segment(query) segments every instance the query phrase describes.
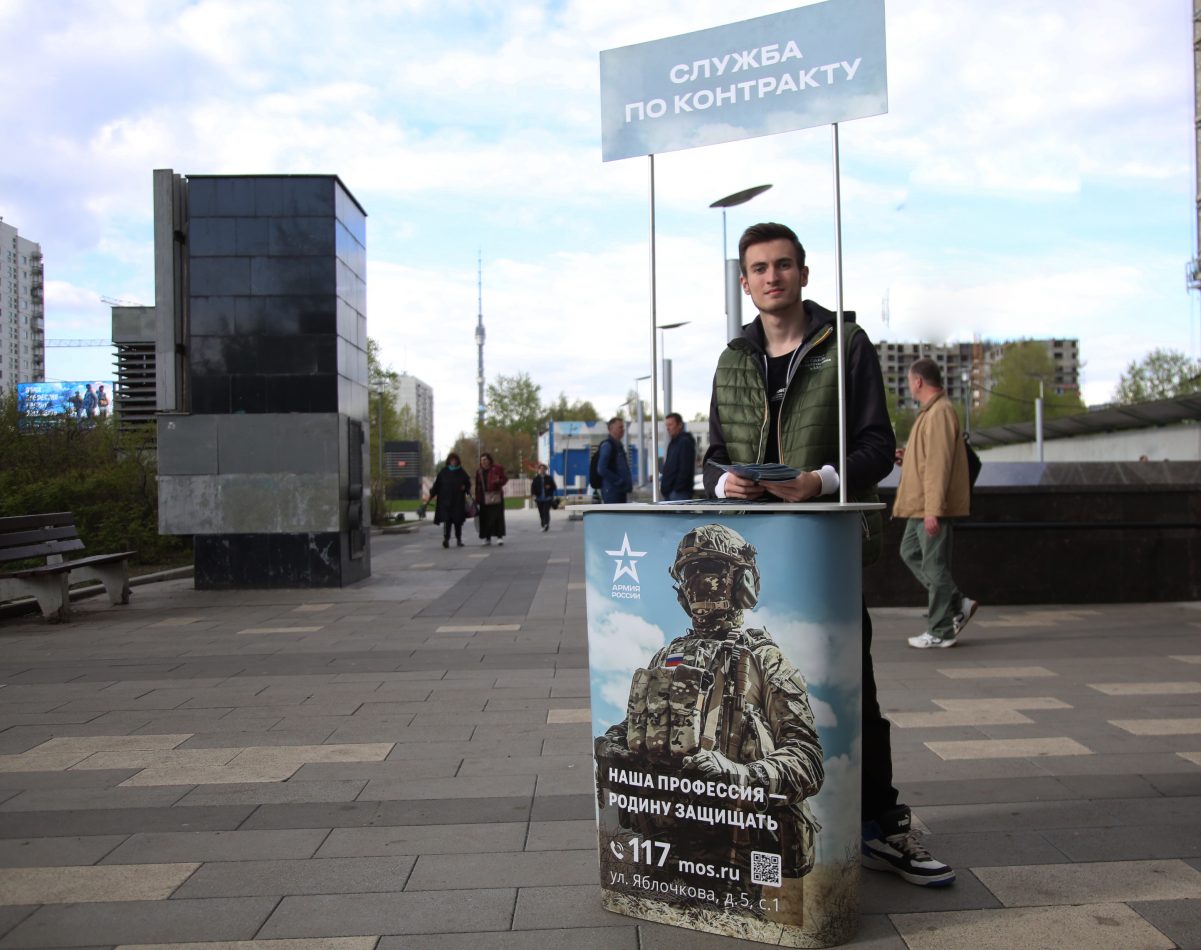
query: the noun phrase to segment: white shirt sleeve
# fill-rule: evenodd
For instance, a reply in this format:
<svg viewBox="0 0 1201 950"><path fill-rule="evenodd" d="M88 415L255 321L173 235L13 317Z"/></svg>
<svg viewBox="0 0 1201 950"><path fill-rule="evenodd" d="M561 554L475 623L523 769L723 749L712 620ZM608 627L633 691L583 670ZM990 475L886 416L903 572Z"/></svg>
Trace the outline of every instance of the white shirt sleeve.
<svg viewBox="0 0 1201 950"><path fill-rule="evenodd" d="M827 464L817 471L822 483L820 494L822 496L838 493L840 485L839 475L832 465Z"/></svg>
<svg viewBox="0 0 1201 950"><path fill-rule="evenodd" d="M715 487L715 494L717 498L726 498L725 485L730 473L725 471L720 477Z"/></svg>

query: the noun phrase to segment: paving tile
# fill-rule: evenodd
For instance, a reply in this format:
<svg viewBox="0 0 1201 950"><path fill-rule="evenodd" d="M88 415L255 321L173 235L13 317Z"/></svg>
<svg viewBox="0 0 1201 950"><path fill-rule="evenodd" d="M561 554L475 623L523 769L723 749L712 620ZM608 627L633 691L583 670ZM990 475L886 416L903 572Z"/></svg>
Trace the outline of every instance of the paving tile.
<svg viewBox="0 0 1201 950"><path fill-rule="evenodd" d="M1109 828L1062 828L1045 830L1043 834L1050 843L1073 861L1115 861L1132 858L1140 859L1191 858L1201 857L1201 816L1190 822L1167 821L1157 824L1131 823Z"/></svg>
<svg viewBox="0 0 1201 950"><path fill-rule="evenodd" d="M326 832L321 829L294 829L273 831L215 831L144 833L133 834L102 861L104 865L175 861L234 861L273 858L306 858L313 855L324 839Z"/></svg>
<svg viewBox="0 0 1201 950"><path fill-rule="evenodd" d="M0 839L0 868L76 866L95 864L126 839L124 835L101 835L13 839Z"/></svg>
<svg viewBox="0 0 1201 950"><path fill-rule="evenodd" d="M2 950L85 947L172 942L191 942L229 940L247 940L253 937L276 904L275 898L240 898L229 899L95 903L42 907L10 931L0 942Z"/></svg>
<svg viewBox="0 0 1201 950"><path fill-rule="evenodd" d="M526 821L531 815L531 797L461 799L443 802L432 800L274 805L261 806L239 827L246 829L338 828L343 827L468 824L480 823Z"/></svg>
<svg viewBox="0 0 1201 950"><path fill-rule="evenodd" d="M365 800L379 801L425 799L445 800L458 798L475 799L486 793L490 796L515 797L534 794L536 777L531 775L504 775L493 778L471 777L440 779L399 780L381 779L369 781L360 797Z"/></svg>
<svg viewBox="0 0 1201 950"><path fill-rule="evenodd" d="M334 828L316 853L317 858L386 855L422 855L452 853L514 852L523 849L532 850L526 842L528 828L524 822L445 825L375 826L368 828ZM542 823L537 826L542 827L568 823Z"/></svg>
<svg viewBox="0 0 1201 950"><path fill-rule="evenodd" d="M557 927L582 928L622 928L638 922L633 918L609 912L602 908L599 883L599 872L594 868L594 880L586 884L567 884L560 886L524 886L519 889L513 923L513 930L534 930Z"/></svg>
<svg viewBox="0 0 1201 950"><path fill-rule="evenodd" d="M294 778L285 782L269 783L235 783L198 786L182 797L176 804L184 806L242 804L268 804L320 802L324 803L352 801L359 795L366 784L366 780L353 780L298 781Z"/></svg>
<svg viewBox="0 0 1201 950"><path fill-rule="evenodd" d="M594 849L597 845L597 830L595 820L576 820L574 821L531 821L525 843L525 851L568 850Z"/></svg>
<svg viewBox="0 0 1201 950"><path fill-rule="evenodd" d="M79 752L89 753L129 751L156 751L173 749L191 737L191 734L161 734L157 735L110 735L58 737L48 740L38 747L39 751L68 753Z"/></svg>
<svg viewBox="0 0 1201 950"><path fill-rule="evenodd" d="M203 943L182 943L126 945L117 948L117 950L373 950L377 943L377 937L336 937L263 941L256 940L246 941L219 941Z"/></svg>
<svg viewBox="0 0 1201 950"><path fill-rule="evenodd" d="M1182 900L1158 900L1131 902L1130 906L1154 927L1175 942L1177 946L1184 948L1201 947L1201 900L1191 899Z"/></svg>
<svg viewBox="0 0 1201 950"><path fill-rule="evenodd" d="M141 831L199 830L231 830L241 825L254 810L247 806L207 806L194 808L112 809L78 809L66 811L47 811L12 813L0 813L0 838L15 838L83 835L130 834Z"/></svg>
<svg viewBox="0 0 1201 950"><path fill-rule="evenodd" d="M1095 950L1174 950L1174 943L1149 924L1134 911L1122 904L1092 903L1078 906L906 914L893 915L891 919L910 950L1000 950L1080 947Z"/></svg>
<svg viewBox="0 0 1201 950"><path fill-rule="evenodd" d="M926 747L944 760L965 759L1032 758L1048 756L1092 755L1092 750L1067 736L1035 739L926 742Z"/></svg>
<svg viewBox="0 0 1201 950"><path fill-rule="evenodd" d="M60 790L86 788L111 788L118 785L138 770L132 769L112 770L59 771L49 772L17 772L0 774L0 789L18 790L47 789Z"/></svg>
<svg viewBox="0 0 1201 950"><path fill-rule="evenodd" d="M1201 693L1201 682L1195 681L1175 682L1136 682L1114 683L1093 683L1087 684L1090 688L1110 696L1182 695Z"/></svg>
<svg viewBox="0 0 1201 950"><path fill-rule="evenodd" d="M19 905L50 904L70 904L88 902L165 900L200 866L195 863L180 864L150 864L117 866L0 868L0 902Z"/></svg>
<svg viewBox="0 0 1201 950"><path fill-rule="evenodd" d="M1110 720L1110 724L1133 734L1141 736L1201 735L1201 718L1184 718L1180 719L1144 719Z"/></svg>
<svg viewBox="0 0 1201 950"><path fill-rule="evenodd" d="M384 857L355 857L301 860L218 862L205 863L175 893L172 899L246 896L363 893L403 890L417 857L408 855L392 855Z"/></svg>
<svg viewBox="0 0 1201 950"><path fill-rule="evenodd" d="M424 934L417 936L390 936L381 938L376 950L562 950L568 946L573 950L638 950L639 944L635 922L627 920L624 930L618 931L612 928L590 928L554 929L500 933L444 934Z"/></svg>
<svg viewBox="0 0 1201 950"><path fill-rule="evenodd" d="M1018 679L1054 677L1059 675L1043 666L1003 667L994 667L982 666L976 667L941 668L936 671L945 677L953 679Z"/></svg>
<svg viewBox="0 0 1201 950"><path fill-rule="evenodd" d="M471 891L305 896L284 897L257 935L261 939L342 935L456 933L480 931L505 931L509 929L517 892L512 888L492 888Z"/></svg>
<svg viewBox="0 0 1201 950"><path fill-rule="evenodd" d="M892 873L863 869L860 875L860 898L861 912L867 914L886 914L949 910L960 910L1001 907L1000 902L975 876L969 868L957 867L955 886L944 888L915 887ZM938 842L936 837L931 844Z"/></svg>
<svg viewBox="0 0 1201 950"><path fill-rule="evenodd" d="M973 868L974 874L1008 907L1065 904L1124 902L1138 900L1201 898L1201 872L1181 861L1115 861L1109 862L1027 866Z"/></svg>
<svg viewBox="0 0 1201 950"><path fill-rule="evenodd" d="M558 884L563 885L591 883L598 880L598 868L595 848L585 851L490 853L471 855L424 855L419 858L406 887L407 891L439 890L443 891L464 888L480 888L501 880L518 887Z"/></svg>
<svg viewBox="0 0 1201 950"><path fill-rule="evenodd" d="M130 789L125 788L121 786L101 789L90 788L40 789L22 792L0 804L0 812L44 812L53 810L74 811L85 809L103 809L158 808L172 805L190 789L186 786Z"/></svg>
<svg viewBox="0 0 1201 950"><path fill-rule="evenodd" d="M0 937L4 936L10 930L33 913L37 908L33 906L8 906L0 905Z"/></svg>

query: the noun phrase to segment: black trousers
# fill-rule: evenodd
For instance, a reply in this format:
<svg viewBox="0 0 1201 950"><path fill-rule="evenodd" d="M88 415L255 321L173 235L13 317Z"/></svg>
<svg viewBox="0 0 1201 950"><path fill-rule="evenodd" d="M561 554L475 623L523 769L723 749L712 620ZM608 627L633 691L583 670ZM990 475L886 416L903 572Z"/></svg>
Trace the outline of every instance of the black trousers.
<svg viewBox="0 0 1201 950"><path fill-rule="evenodd" d="M861 813L863 821L873 820L897 806L899 794L894 786L889 721L883 717L879 706L871 654L872 622L864 600L862 608L862 742Z"/></svg>
<svg viewBox="0 0 1201 950"><path fill-rule="evenodd" d="M443 531L444 541L448 541L450 537L452 526L450 520L443 522ZM453 524L454 533L457 541L461 541L462 527L463 522L458 522Z"/></svg>
<svg viewBox="0 0 1201 950"><path fill-rule="evenodd" d="M539 514L541 525L545 527L550 524L551 501L535 501Z"/></svg>

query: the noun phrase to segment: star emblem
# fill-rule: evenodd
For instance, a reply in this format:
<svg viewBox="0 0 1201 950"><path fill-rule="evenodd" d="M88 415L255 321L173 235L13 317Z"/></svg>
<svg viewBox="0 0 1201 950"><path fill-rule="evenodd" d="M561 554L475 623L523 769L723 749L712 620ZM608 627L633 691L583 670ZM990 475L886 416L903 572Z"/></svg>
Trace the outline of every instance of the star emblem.
<svg viewBox="0 0 1201 950"><path fill-rule="evenodd" d="M631 550L627 533L623 535L623 542L621 548L617 550L605 550L606 555L615 558L616 567L613 579L614 584L621 577L628 574L635 583L640 583L636 567L637 560L645 556L648 552Z"/></svg>

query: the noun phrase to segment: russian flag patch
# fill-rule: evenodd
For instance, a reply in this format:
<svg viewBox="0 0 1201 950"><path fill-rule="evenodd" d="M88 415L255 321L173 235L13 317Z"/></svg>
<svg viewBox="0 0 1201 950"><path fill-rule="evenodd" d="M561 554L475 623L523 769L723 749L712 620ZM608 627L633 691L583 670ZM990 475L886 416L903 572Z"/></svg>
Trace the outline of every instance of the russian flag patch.
<svg viewBox="0 0 1201 950"><path fill-rule="evenodd" d="M683 660L683 653L672 653L667 655L663 662L663 666L667 668L675 667L682 664Z"/></svg>

